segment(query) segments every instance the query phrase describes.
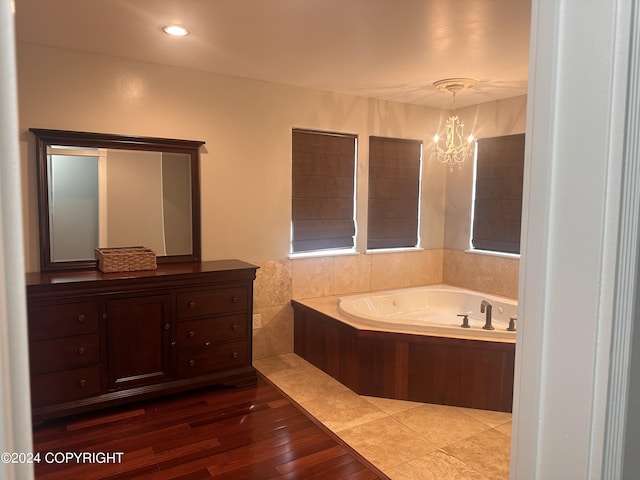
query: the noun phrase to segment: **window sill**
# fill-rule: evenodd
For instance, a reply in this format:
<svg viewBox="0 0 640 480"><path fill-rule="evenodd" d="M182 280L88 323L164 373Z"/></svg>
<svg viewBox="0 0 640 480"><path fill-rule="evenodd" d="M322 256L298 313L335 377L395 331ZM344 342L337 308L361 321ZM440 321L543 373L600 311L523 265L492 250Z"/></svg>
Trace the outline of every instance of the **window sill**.
<svg viewBox="0 0 640 480"><path fill-rule="evenodd" d="M347 256L359 255L361 254L354 249L350 249L346 250L326 250L311 252L294 253L290 253L288 256L289 259L296 259L313 258L324 257Z"/></svg>
<svg viewBox="0 0 640 480"><path fill-rule="evenodd" d="M468 249L464 251L467 253L481 255L500 257L505 258L520 259L520 254L516 254L501 252L483 250L475 249Z"/></svg>
<svg viewBox="0 0 640 480"><path fill-rule="evenodd" d="M318 258L322 257L353 256L362 254L354 249L355 250L326 250L313 252L295 253L290 253L287 258L291 259ZM364 253L368 255L411 252L418 252L426 250L421 247L402 247L400 248L390 248L366 250Z"/></svg>
<svg viewBox="0 0 640 480"><path fill-rule="evenodd" d="M399 248L392 248L376 249L366 250L364 254L377 254L394 253L409 252L424 251L424 248L420 247L401 247Z"/></svg>

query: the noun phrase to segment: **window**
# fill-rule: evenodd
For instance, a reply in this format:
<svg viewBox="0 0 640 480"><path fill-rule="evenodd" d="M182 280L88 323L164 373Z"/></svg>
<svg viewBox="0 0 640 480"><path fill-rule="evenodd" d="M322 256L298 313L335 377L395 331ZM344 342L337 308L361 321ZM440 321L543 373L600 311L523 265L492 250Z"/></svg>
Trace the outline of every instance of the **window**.
<svg viewBox="0 0 640 480"><path fill-rule="evenodd" d="M368 230L367 249L417 247L419 242L419 210L422 146L421 141L377 137L370 137L369 150L369 189L368 212Z"/></svg>
<svg viewBox="0 0 640 480"><path fill-rule="evenodd" d="M492 138L481 139L477 141L475 192L473 212L472 238L471 242L474 249L520 254L520 240L525 134L519 134Z"/></svg>
<svg viewBox="0 0 640 480"><path fill-rule="evenodd" d="M310 252L329 249L354 249L355 224L354 215L356 147L357 137L353 135L310 131L294 129L292 133L292 236L291 249L292 253Z"/></svg>

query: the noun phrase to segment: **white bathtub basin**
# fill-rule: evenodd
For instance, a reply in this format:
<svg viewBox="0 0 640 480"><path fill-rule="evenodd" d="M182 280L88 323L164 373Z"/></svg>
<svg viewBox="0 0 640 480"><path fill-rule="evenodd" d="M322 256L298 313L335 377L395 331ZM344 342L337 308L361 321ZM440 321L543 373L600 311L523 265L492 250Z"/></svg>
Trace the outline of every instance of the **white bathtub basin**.
<svg viewBox="0 0 640 480"><path fill-rule="evenodd" d="M490 338L515 339L515 332L507 331L510 317L517 317L517 301L511 299L448 286L438 285L379 292L339 297L339 308L342 314L363 324L382 328L386 327L423 333L451 334L457 336L462 335L486 339ZM482 300L487 300L492 306L492 324L495 330L484 330L485 315L479 311ZM470 329L461 328L463 318L457 315L468 315Z"/></svg>

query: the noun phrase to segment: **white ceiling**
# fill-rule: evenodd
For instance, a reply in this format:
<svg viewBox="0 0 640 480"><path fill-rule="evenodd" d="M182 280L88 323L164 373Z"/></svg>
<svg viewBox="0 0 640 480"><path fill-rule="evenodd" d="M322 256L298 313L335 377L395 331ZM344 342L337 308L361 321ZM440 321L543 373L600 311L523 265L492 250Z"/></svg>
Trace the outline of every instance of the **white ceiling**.
<svg viewBox="0 0 640 480"><path fill-rule="evenodd" d="M451 95L436 89L432 82L449 77L472 77L478 82L476 87L457 94L457 107L526 94L527 83L530 11L530 0L16 0L16 33L18 41L115 56L317 89L442 108L451 107ZM175 22L190 28L191 34L183 38L172 38L162 33L161 26Z"/></svg>

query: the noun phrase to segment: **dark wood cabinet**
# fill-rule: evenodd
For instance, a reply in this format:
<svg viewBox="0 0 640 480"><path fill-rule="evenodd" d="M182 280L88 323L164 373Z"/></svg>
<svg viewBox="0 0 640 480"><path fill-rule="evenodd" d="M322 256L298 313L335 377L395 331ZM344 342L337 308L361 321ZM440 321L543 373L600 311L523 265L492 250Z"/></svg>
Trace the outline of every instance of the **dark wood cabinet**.
<svg viewBox="0 0 640 480"><path fill-rule="evenodd" d="M256 383L256 373L252 365L252 300L256 266L237 260L225 260L200 263L162 264L150 271L105 274L95 270L71 272L27 274L27 290L33 419L38 421L174 392L220 384L235 386L250 385Z"/></svg>
<svg viewBox="0 0 640 480"><path fill-rule="evenodd" d="M211 290L190 291L179 294L177 298L177 373L179 377L189 377L193 375L233 368L251 361L251 354L244 339L251 331L251 324L244 321L243 311L249 299L247 289L236 287L230 287Z"/></svg>
<svg viewBox="0 0 640 480"><path fill-rule="evenodd" d="M166 294L154 296L143 296L106 301L107 363L107 389L117 389L160 382L172 378L172 369L170 352L172 323L169 309L171 296Z"/></svg>

